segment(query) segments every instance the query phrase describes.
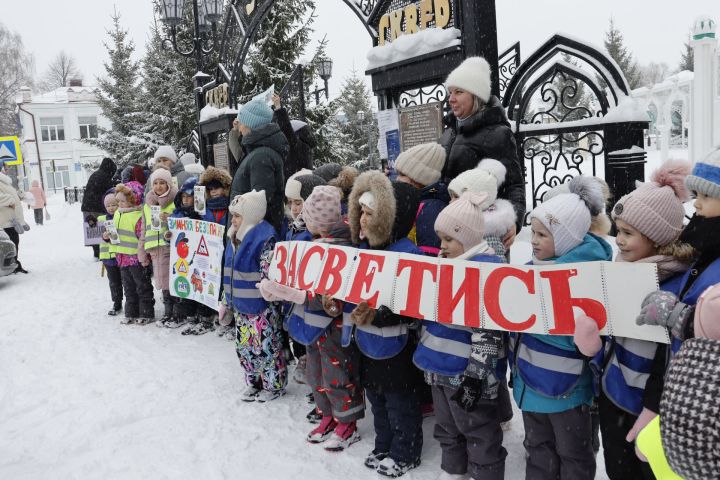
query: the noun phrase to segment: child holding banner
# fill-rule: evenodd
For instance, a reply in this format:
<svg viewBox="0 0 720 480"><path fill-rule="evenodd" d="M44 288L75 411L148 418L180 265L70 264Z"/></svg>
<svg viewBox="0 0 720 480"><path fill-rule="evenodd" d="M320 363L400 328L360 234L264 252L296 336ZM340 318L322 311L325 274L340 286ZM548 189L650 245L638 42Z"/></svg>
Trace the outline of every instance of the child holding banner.
<svg viewBox="0 0 720 480"><path fill-rule="evenodd" d="M629 478L654 479L651 470L636 457L633 442L637 434L659 411L664 366L667 360L666 346L651 341L607 336L603 350L593 360L601 374L599 402L600 428L603 441L606 472L611 480ZM616 261L656 264L661 291L677 292L682 275L688 268L694 253L691 247L677 241L682 230L685 213L683 203L689 196L684 181L692 166L686 161L668 161L652 174L651 181L641 185L634 191L620 199L613 208L612 215L617 227L616 241L619 251ZM593 357L601 348L601 339L596 321L582 315L576 319L575 342L582 354Z"/></svg>
<svg viewBox="0 0 720 480"><path fill-rule="evenodd" d="M386 307L374 309L362 300L346 319L343 329L343 345L349 345L355 327L354 339L361 353L361 378L372 408L376 436L374 449L365 460L365 465L385 476L398 477L419 465L422 446L422 416L417 391L423 382L422 373L411 363L417 341L415 334L408 329L415 321L411 318L395 314ZM353 243L363 248L421 255L422 253L407 237L413 225L419 202L418 191L406 183L392 183L382 172L370 171L360 175L356 181L349 199L349 221Z"/></svg>
<svg viewBox="0 0 720 480"><path fill-rule="evenodd" d="M282 350L282 329L279 303L266 301L256 286L261 280L267 278L277 234L273 226L264 220L267 207L265 191L253 191L236 196L228 208L232 215L231 224L227 232L229 241L225 251L223 283L224 293L219 313L221 322L230 323L229 317L233 317L236 324L236 352L246 375L247 387L240 397L243 402L267 402L284 395L287 378L286 362Z"/></svg>
<svg viewBox="0 0 720 480"><path fill-rule="evenodd" d="M99 251L99 258L103 263L108 279L113 305L112 309L108 311L108 315L113 316L117 316L122 310L123 294L123 288L120 270L116 258L115 247L110 241L110 237L108 231L103 231L102 237L104 241L100 244ZM118 208L118 204L116 198L114 188L107 191L102 201L107 215L98 216L98 223L102 225L109 219L112 219Z"/></svg>
<svg viewBox="0 0 720 480"><path fill-rule="evenodd" d="M518 407L522 410L525 433L524 444L527 450L526 479L591 479L595 477L596 464L592 444L592 427L590 409L593 399L593 379L587 358L578 351L572 337L566 336L516 333L511 335L511 349L513 394ZM588 177L578 176L569 181L569 193L559 195L541 204L531 212L533 264L538 265L612 260L612 249L603 239L588 233L591 226L591 217L597 215L604 207L603 195L598 183Z"/></svg>
<svg viewBox="0 0 720 480"><path fill-rule="evenodd" d="M174 210L174 199L177 194L177 190L172 181L172 176L169 170L163 167L158 167L151 175L149 181L151 186L145 197L145 202L143 209L141 235L138 247L138 259L145 268L152 262L155 288L162 291L164 310L162 318L157 322L157 326L164 327L169 322L173 321L176 314L174 310L175 300L170 294L169 286L170 246L166 239L168 230L167 225L167 219Z"/></svg>
<svg viewBox="0 0 720 480"><path fill-rule="evenodd" d="M442 452L441 469L448 478L463 478L467 474L476 480L500 480L504 478L504 465L507 452L502 446L503 436L499 395L502 377L498 378L498 361L506 356L506 345L503 332L448 325L433 321L424 321L421 339L414 356L414 363L425 372L426 381L431 385L436 417L434 436L441 444ZM484 225L483 204L488 195L466 192L441 212L435 222L435 229L441 241L440 257L489 263L504 263L504 258L498 257L484 239ZM462 352L456 350L462 344ZM506 374L503 367L501 375Z"/></svg>

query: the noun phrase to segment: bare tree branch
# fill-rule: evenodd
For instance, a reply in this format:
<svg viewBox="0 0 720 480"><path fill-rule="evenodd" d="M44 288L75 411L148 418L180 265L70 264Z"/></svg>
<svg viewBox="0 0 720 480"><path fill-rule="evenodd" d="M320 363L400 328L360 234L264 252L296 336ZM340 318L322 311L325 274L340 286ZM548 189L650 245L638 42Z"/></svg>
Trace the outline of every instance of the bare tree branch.
<svg viewBox="0 0 720 480"><path fill-rule="evenodd" d="M15 101L21 86L32 86L32 80L34 72L34 61L32 55L25 51L20 35L7 29L4 25L0 23L0 70L0 136L16 133L15 108Z"/></svg>
<svg viewBox="0 0 720 480"><path fill-rule="evenodd" d="M42 88L47 91L62 87L68 86L71 79L80 78L81 75L74 58L64 51L60 51L54 59L48 66L43 76Z"/></svg>

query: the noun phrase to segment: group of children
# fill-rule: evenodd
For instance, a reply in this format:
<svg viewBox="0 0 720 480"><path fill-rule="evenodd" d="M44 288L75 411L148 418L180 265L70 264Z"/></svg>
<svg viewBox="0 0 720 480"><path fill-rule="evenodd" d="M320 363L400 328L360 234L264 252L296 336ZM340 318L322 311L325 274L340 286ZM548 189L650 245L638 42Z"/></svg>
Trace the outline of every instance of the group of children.
<svg viewBox="0 0 720 480"><path fill-rule="evenodd" d="M508 253L502 239L518 220L510 203L497 197L506 173L502 163L487 158L446 185L440 181L446 153L439 144L418 145L402 153L396 163L398 179L392 183L382 172L335 168L300 171L286 181L286 220L280 232L265 220L268 207L265 192L252 191L228 200L229 175L211 167L199 181L210 192L206 220L228 225L219 322L235 326L236 349L248 384L241 400L267 402L283 396L288 381L287 334L305 372L301 379L311 387L315 407L307 419L316 424L305 439L335 453L360 440L356 423L364 417L366 398L372 411L375 441L363 464L383 476L398 477L421 464L424 391L430 386L435 416L434 436L442 450L439 479L503 479L507 452L503 446L503 424L513 417L509 386L524 423L527 479L594 479L596 470L593 425L599 422L606 471L611 479L653 479L661 467L689 478L719 478L717 456L710 447L704 459L689 461L687 430L673 411L665 375L671 360L687 358L695 336L707 339L699 347L719 355L720 311L707 308L701 325L694 307L705 290L720 282L720 149L692 167L688 162L670 161L610 209L616 228L617 261L656 264L661 289L639 300L640 317L614 320L667 327L672 334L672 346L647 341L600 335L596 320L577 309L574 336L515 334L413 319L363 302L356 305L282 285L267 278L275 242L295 240L488 263L508 263ZM105 198L121 242L110 247L116 266L107 264L114 304L110 314L120 313L122 295L117 278L123 279L126 323L146 323L153 318L152 293L147 268L151 262L157 288L163 290L166 326L180 326L188 316L188 306L168 296L166 216L160 232L147 229L149 206L159 205L165 215L192 217L192 178L176 191L162 167L151 174L152 189L145 197L133 182L119 186ZM605 212L610 192L598 178L579 176L552 192L529 214L533 265L614 260L608 240L611 224ZM635 441L660 422L654 444L636 451ZM690 194L695 196L695 215L686 227L684 205ZM695 357L697 368L718 369L700 357ZM653 450L661 435L666 458ZM211 324L212 311L197 315Z"/></svg>

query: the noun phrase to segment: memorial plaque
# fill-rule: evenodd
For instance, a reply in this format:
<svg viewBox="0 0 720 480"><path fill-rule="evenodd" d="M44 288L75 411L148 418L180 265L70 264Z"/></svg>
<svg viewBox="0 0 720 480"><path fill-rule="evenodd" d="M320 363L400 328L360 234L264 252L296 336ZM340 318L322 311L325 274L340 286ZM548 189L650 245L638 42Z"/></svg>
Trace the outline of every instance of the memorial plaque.
<svg viewBox="0 0 720 480"><path fill-rule="evenodd" d="M442 132L442 117L443 119L442 105L439 101L428 104L410 107L399 110L400 143L401 151L405 151L417 145L430 142L437 142Z"/></svg>
<svg viewBox="0 0 720 480"><path fill-rule="evenodd" d="M222 142L213 145L214 162L214 166L217 168L222 169L230 173L229 162L229 158L227 142Z"/></svg>

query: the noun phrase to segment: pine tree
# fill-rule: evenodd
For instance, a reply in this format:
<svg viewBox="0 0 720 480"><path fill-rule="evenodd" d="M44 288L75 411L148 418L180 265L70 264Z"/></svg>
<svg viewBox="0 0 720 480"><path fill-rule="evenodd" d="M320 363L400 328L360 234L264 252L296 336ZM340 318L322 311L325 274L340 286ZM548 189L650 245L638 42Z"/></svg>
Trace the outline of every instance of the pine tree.
<svg viewBox="0 0 720 480"><path fill-rule="evenodd" d="M609 25L609 29L606 33L606 37L604 41L604 45L606 50L619 66L626 78L631 89L639 88L641 81L641 77L638 66L632 55L624 44L624 37L615 25L614 20L611 16Z"/></svg>
<svg viewBox="0 0 720 480"><path fill-rule="evenodd" d="M694 50L691 43L691 37L689 33L687 40L684 44L684 50L681 56L681 60L679 66L680 71L686 70L690 71L694 71Z"/></svg>
<svg viewBox="0 0 720 480"><path fill-rule="evenodd" d="M109 60L104 65L107 77L98 78L99 90L98 103L102 110L103 114L111 123L111 129L99 128L100 136L96 139L88 139L87 142L109 153L120 167L134 161L140 160L140 156L144 151L143 143L130 135L136 129L135 120L139 105L138 78L137 74L138 66L131 58L135 48L134 42L128 39L128 31L123 29L120 22L120 14L115 11L112 17L113 27L107 32L111 40L104 44L108 52Z"/></svg>

